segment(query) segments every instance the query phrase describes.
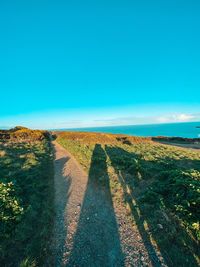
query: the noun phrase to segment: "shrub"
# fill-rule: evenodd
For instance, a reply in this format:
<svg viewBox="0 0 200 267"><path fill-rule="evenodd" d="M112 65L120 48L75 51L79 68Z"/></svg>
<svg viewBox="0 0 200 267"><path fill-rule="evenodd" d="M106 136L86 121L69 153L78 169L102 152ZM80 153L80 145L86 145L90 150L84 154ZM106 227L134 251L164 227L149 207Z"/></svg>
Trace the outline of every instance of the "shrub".
<svg viewBox="0 0 200 267"><path fill-rule="evenodd" d="M46 139L49 140L50 134L48 131L34 130L29 129L24 127L18 126L10 130L5 130L0 132L0 140L5 141L9 140L10 141L18 142L29 141L41 141Z"/></svg>
<svg viewBox="0 0 200 267"><path fill-rule="evenodd" d="M1 182L0 185L0 238L4 238L9 237L15 227L16 224L20 221L21 221L23 214L23 208L21 205L21 199L16 195L18 195L17 191L20 189L16 187L13 182Z"/></svg>
<svg viewBox="0 0 200 267"><path fill-rule="evenodd" d="M157 202L162 199L161 204L162 202L165 209L166 207L176 214L185 224L186 228L192 230L198 240L200 240L199 217L200 219L200 172L193 169L185 171L179 170L163 171L158 174L157 179L146 191L142 196L140 200L147 202Z"/></svg>

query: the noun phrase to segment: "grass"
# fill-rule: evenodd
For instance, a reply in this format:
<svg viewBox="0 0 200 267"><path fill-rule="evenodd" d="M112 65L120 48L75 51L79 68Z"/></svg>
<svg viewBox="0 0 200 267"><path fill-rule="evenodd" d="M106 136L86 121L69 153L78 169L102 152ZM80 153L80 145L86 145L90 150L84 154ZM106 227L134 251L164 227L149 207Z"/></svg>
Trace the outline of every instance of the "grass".
<svg viewBox="0 0 200 267"><path fill-rule="evenodd" d="M155 141L160 141L175 143L190 144L200 144L200 138L189 138L175 137L171 137L159 136L155 136L157 137L152 137L152 140Z"/></svg>
<svg viewBox="0 0 200 267"><path fill-rule="evenodd" d="M43 266L46 254L48 253L48 241L51 233L54 213L53 198L54 198L53 183L53 174L52 153L49 141L43 137L41 142L29 135L26 140L4 142L0 142L0 266Z"/></svg>
<svg viewBox="0 0 200 267"><path fill-rule="evenodd" d="M102 136L98 134L92 133L90 139L90 134L86 133L57 133L57 141L71 153L72 153L83 167L90 175L95 183L109 192L108 188L112 188L110 197L115 205L119 205L127 210L127 216L140 233L144 241L144 243L151 257L151 252L153 247L158 249L166 261L169 266L200 266L200 252L199 248L200 234L200 227L199 223L200 213L200 154L192 151L159 144L149 141L149 139L129 138L128 142L124 144L124 140L127 141L126 136L110 135ZM109 184L106 178L109 176ZM91 174L91 165L93 166Z"/></svg>

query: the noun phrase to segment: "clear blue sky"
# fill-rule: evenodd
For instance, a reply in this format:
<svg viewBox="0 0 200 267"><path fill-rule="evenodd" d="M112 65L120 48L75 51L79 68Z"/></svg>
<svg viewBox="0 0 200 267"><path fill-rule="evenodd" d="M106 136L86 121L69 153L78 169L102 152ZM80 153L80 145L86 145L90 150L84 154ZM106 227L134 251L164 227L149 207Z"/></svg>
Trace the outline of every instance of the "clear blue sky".
<svg viewBox="0 0 200 267"><path fill-rule="evenodd" d="M18 124L36 128L57 128L89 126L135 124L181 121L200 121L200 0L137 1L131 0L112 1L108 0L90 1L63 0L49 1L40 0L28 1L2 1L0 3L0 96L1 100L0 111L0 126L13 126Z"/></svg>

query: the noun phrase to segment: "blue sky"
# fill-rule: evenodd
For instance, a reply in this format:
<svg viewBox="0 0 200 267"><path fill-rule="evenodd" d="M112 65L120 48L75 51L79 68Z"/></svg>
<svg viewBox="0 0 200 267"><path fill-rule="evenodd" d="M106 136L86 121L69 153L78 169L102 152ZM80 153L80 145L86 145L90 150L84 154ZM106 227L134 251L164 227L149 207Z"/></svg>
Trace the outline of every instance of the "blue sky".
<svg viewBox="0 0 200 267"><path fill-rule="evenodd" d="M103 1L46 1L42 0L24 1L0 1L0 95L1 99L0 112L0 126L11 127L15 125L23 125L34 128L58 128L155 123L189 121L200 121L200 48L200 0L184 1L153 1L145 0L137 1Z"/></svg>

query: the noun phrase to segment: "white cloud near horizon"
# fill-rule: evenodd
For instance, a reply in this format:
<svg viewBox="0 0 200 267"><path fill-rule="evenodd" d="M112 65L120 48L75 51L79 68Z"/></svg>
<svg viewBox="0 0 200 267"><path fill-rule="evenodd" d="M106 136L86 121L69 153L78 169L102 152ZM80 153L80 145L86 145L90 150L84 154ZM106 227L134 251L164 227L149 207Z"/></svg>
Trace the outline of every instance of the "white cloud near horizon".
<svg viewBox="0 0 200 267"><path fill-rule="evenodd" d="M157 121L161 123L180 122L187 122L196 121L200 119L200 115L199 113L197 114L179 114L167 115L161 116L157 118Z"/></svg>
<svg viewBox="0 0 200 267"><path fill-rule="evenodd" d="M51 114L48 116L42 115L39 117L34 118L34 115L25 117L20 116L13 119L9 121L5 121L5 125L0 121L0 128L11 128L17 125L20 125L35 129L66 129L75 128L98 127L113 126L138 125L147 124L168 123L185 122L189 122L193 121L196 122L200 122L200 113L176 113L168 114L170 113L165 113L161 115L149 112L149 114L142 114L140 115L130 111L130 116L120 116L114 112L111 114L97 114L93 113L89 114L75 114L71 117L70 115L66 114ZM5 127L8 125L10 127Z"/></svg>
<svg viewBox="0 0 200 267"><path fill-rule="evenodd" d="M170 114L172 115L167 114L162 116L156 117L158 116L134 116L120 117L116 117L93 119L82 120L80 124L80 121L77 126L76 121L70 121L63 123L63 127L65 124L65 128L79 128L96 127L115 126L136 125L149 124L166 123L185 122L200 121L200 113L192 114L186 114L183 113L179 114Z"/></svg>

